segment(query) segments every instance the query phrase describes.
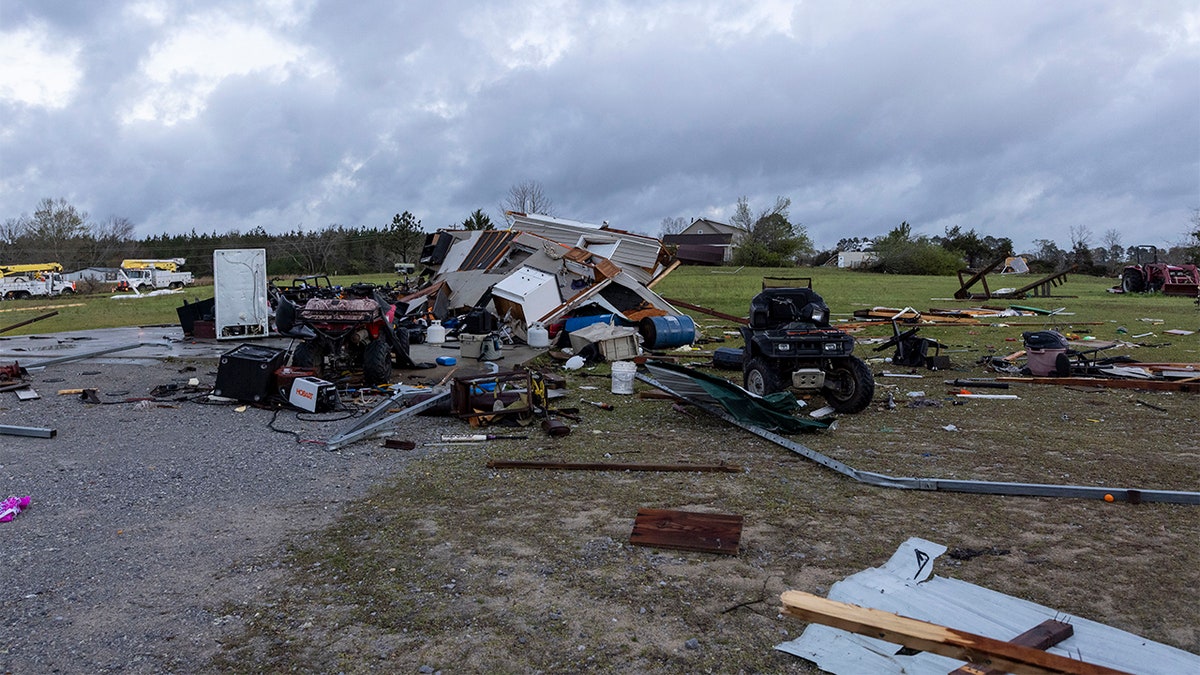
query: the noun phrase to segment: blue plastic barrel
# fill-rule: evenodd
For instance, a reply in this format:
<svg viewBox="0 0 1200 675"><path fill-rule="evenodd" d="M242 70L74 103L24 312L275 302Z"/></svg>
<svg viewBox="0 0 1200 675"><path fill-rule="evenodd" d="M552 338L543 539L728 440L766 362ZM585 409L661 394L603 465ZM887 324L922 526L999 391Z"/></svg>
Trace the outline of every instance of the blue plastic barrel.
<svg viewBox="0 0 1200 675"><path fill-rule="evenodd" d="M644 346L649 349L661 349L677 347L692 344L695 340L695 324L691 317L686 315L677 316L659 316L643 318L639 325L639 332L643 338Z"/></svg>
<svg viewBox="0 0 1200 675"><path fill-rule="evenodd" d="M570 333L590 325L597 323L611 323L617 326L627 326L632 324L623 317L611 314L605 314L571 317L566 319L564 328L566 332Z"/></svg>

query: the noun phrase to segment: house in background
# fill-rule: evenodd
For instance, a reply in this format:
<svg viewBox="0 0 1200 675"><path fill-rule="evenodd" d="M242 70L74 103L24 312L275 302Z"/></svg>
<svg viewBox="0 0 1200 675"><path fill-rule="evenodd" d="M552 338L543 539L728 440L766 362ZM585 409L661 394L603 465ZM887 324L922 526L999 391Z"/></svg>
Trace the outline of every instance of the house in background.
<svg viewBox="0 0 1200 675"><path fill-rule="evenodd" d="M851 269L864 267L870 265L878 260L878 254L873 251L843 251L838 253L836 259L838 268L849 268Z"/></svg>
<svg viewBox="0 0 1200 675"><path fill-rule="evenodd" d="M685 263L719 265L728 263L732 260L733 252L747 233L743 230L734 226L706 219L696 219L686 228L678 234L664 236L662 240L664 245L676 247L676 257Z"/></svg>
<svg viewBox="0 0 1200 675"><path fill-rule="evenodd" d="M90 267L68 273L63 274L64 279L70 281L79 282L90 281L98 283L109 283L116 284L126 277L122 273L121 268L98 267Z"/></svg>

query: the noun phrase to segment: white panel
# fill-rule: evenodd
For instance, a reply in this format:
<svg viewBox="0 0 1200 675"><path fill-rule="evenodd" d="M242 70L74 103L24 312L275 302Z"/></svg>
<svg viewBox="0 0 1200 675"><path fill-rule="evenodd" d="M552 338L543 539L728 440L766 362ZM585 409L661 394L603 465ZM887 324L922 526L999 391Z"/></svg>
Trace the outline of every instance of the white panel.
<svg viewBox="0 0 1200 675"><path fill-rule="evenodd" d="M215 290L215 319L217 340L242 339L267 336L269 329L269 311L267 299L266 249L222 249L214 251L213 265Z"/></svg>
<svg viewBox="0 0 1200 675"><path fill-rule="evenodd" d="M562 301L555 276L525 265L496 284L492 290L493 294L521 305L527 326L540 319L560 305Z"/></svg>

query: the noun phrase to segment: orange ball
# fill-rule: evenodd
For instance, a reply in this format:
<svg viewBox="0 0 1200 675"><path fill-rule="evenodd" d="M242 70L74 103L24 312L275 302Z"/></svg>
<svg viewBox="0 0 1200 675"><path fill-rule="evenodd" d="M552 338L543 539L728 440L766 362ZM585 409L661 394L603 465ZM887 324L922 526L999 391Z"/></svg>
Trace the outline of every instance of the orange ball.
<svg viewBox="0 0 1200 675"><path fill-rule="evenodd" d="M1103 499L1107 502L1113 502L1114 498L1112 494L1105 494Z"/></svg>

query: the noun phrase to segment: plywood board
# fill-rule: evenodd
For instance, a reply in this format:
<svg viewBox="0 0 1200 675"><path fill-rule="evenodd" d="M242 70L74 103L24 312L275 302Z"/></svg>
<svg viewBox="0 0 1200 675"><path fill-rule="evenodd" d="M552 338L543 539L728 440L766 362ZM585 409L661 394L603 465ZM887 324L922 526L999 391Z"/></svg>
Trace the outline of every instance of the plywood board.
<svg viewBox="0 0 1200 675"><path fill-rule="evenodd" d="M739 545L743 519L741 515L720 514L644 508L639 510L629 542L636 545L736 555Z"/></svg>

